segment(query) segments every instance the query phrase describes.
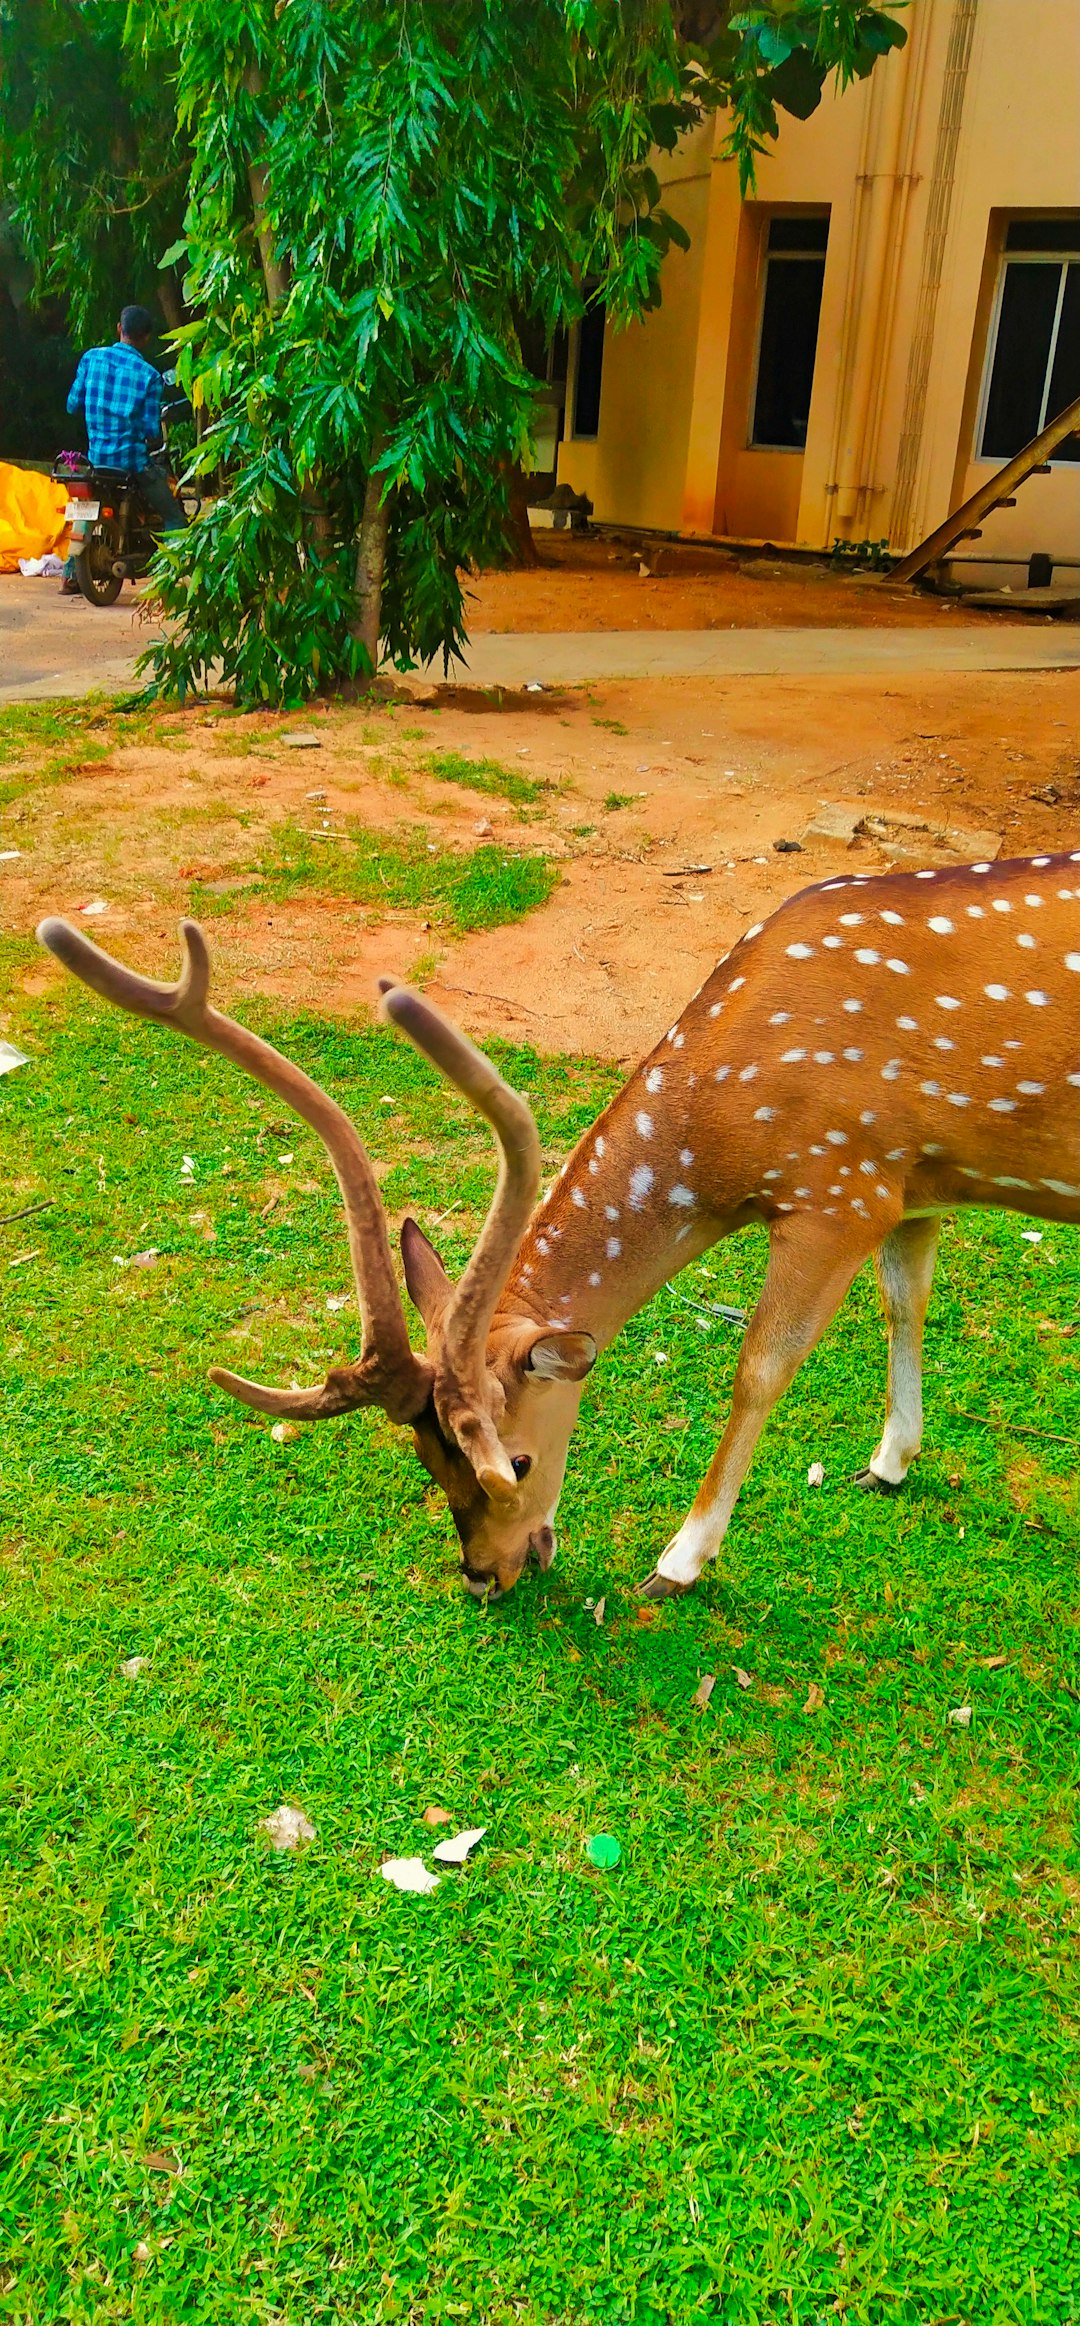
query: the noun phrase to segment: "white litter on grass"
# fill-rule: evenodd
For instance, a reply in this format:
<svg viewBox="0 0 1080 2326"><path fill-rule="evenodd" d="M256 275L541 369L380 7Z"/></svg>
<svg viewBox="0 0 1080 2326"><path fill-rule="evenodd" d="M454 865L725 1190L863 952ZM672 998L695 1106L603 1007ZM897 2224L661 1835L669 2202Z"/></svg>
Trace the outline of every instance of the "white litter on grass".
<svg viewBox="0 0 1080 2326"><path fill-rule="evenodd" d="M328 1296L325 1304L328 1312L336 1313L345 1308L349 1304L350 1294L345 1294Z"/></svg>
<svg viewBox="0 0 1080 2326"><path fill-rule="evenodd" d="M294 1161L294 1156L292 1152L277 1155L277 1161L280 1166L285 1166L290 1164Z"/></svg>
<svg viewBox="0 0 1080 2326"><path fill-rule="evenodd" d="M602 1597L596 1602L593 1612L594 1624L598 1627L602 1627L604 1622L606 1609L606 1597Z"/></svg>
<svg viewBox="0 0 1080 2326"><path fill-rule="evenodd" d="M316 1829L301 1810L282 1803L270 1816L260 1822L260 1830L265 1832L276 1850L294 1852L316 1838Z"/></svg>
<svg viewBox="0 0 1080 2326"><path fill-rule="evenodd" d="M279 1420L272 1425L270 1433L272 1440L276 1443L281 1444L289 1442L300 1435L298 1425L288 1420Z"/></svg>
<svg viewBox="0 0 1080 2326"><path fill-rule="evenodd" d="M7 849L0 852L0 861L12 861L20 858L22 853L20 849Z"/></svg>
<svg viewBox="0 0 1080 2326"><path fill-rule="evenodd" d="M459 1865L464 1863L473 1849L486 1832L486 1828L465 1830L435 1845L432 1855L441 1863Z"/></svg>
<svg viewBox="0 0 1080 2326"><path fill-rule="evenodd" d="M543 683L537 680L532 681L526 682L524 691L531 692L541 692L546 691Z"/></svg>
<svg viewBox="0 0 1080 2326"><path fill-rule="evenodd" d="M384 1861L379 1869L384 1879L398 1890L405 1893L428 1894L439 1886L439 1877L430 1872L420 1857L390 1859Z"/></svg>
<svg viewBox="0 0 1080 2326"><path fill-rule="evenodd" d="M109 910L109 904L104 900L99 899L90 902L80 909L81 913L84 917L98 916L105 913Z"/></svg>
<svg viewBox="0 0 1080 2326"><path fill-rule="evenodd" d="M152 1247L130 1256L114 1255L112 1264L121 1267L137 1267L144 1270L155 1265L158 1257L158 1248Z"/></svg>
<svg viewBox="0 0 1080 2326"><path fill-rule="evenodd" d="M6 1041L0 1041L0 1077L30 1062L27 1055L18 1050L14 1045Z"/></svg>
<svg viewBox="0 0 1080 2326"><path fill-rule="evenodd" d="M119 1668L122 1676L130 1680L135 1680L145 1671L150 1669L151 1660L148 1656L135 1655L122 1661Z"/></svg>
<svg viewBox="0 0 1080 2326"><path fill-rule="evenodd" d="M819 1461L815 1461L809 1467L807 1473L807 1487L812 1488L818 1488L823 1485L825 1476L824 1465Z"/></svg>
<svg viewBox="0 0 1080 2326"><path fill-rule="evenodd" d="M1041 1231L1029 1230L1021 1231L1021 1239L1032 1244L1038 1244L1043 1240Z"/></svg>
<svg viewBox="0 0 1080 2326"><path fill-rule="evenodd" d="M18 563L20 574L27 578L61 578L65 569L65 560L52 552L47 552L40 557L19 558Z"/></svg>
<svg viewBox="0 0 1080 2326"><path fill-rule="evenodd" d="M972 1718L972 1708L968 1706L960 1706L949 1709L947 1716L947 1724L965 1730L970 1729Z"/></svg>
<svg viewBox="0 0 1080 2326"><path fill-rule="evenodd" d="M194 1159L190 1155L184 1154L181 1161L180 1174L182 1179L192 1179L195 1174L196 1167Z"/></svg>

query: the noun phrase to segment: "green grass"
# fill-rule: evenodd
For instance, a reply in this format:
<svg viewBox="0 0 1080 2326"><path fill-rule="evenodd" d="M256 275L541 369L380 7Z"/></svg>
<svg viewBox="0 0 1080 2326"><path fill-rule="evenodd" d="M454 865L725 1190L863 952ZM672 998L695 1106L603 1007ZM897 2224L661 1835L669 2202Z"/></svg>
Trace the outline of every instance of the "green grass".
<svg viewBox="0 0 1080 2326"><path fill-rule="evenodd" d="M538 800L549 786L511 769L494 759L483 757L474 759L458 752L447 751L431 755L424 764L426 771L440 781L459 785L485 795L501 797L520 805L531 804Z"/></svg>
<svg viewBox="0 0 1080 2326"><path fill-rule="evenodd" d="M603 803L605 812L616 812L634 804L635 798L639 795L622 793L612 790L606 794Z"/></svg>
<svg viewBox="0 0 1080 2326"><path fill-rule="evenodd" d="M466 2319L478 2326L824 2326L838 2318L874 2326L1058 2326L1076 2316L1080 1650L1075 1446L1080 1437L1074 1244L1054 1227L1032 1248L1006 1218L949 1230L928 1340L929 1449L904 1497L868 1500L845 1486L877 1429L883 1347L870 1285L862 1283L769 1428L718 1569L695 1597L639 1625L631 1591L684 1510L713 1445L738 1346L680 1298L751 1300L763 1261L760 1238L731 1243L635 1319L590 1379L563 1504L560 1560L496 1608L478 1609L456 1585L451 1528L401 1434L371 1415L309 1429L287 1446L205 1384L213 1360L279 1380L311 1379L355 1343L355 1318L324 1307L348 1283L345 1244L329 1172L312 1136L266 1095L179 1040L68 993L15 1011L8 1028L33 1062L0 1084L8 1208L55 1194L56 1208L4 1230L5 1456L0 1484L2 1913L0 2318L77 2326L297 2326ZM390 1205L453 1213L435 1235L459 1264L492 1180L486 1137L408 1047L365 1027L259 1020L365 1127ZM604 1072L500 1051L560 1154L612 1087ZM471 1865L427 1899L398 1897L377 1875L382 1856L427 1851L427 1803L489 1830ZM282 1799L302 1805L318 1836L299 1861L270 1856L256 1829ZM595 1872L584 1846L600 1830L621 1839L620 1866ZM707 1713L689 1702L702 1671L719 1676ZM162 1257L146 1272L113 1263L154 1243ZM954 1704L974 1707L969 1733L945 1724ZM9 993L28 951L6 947ZM267 1175L287 1191L266 1213Z"/></svg>
<svg viewBox="0 0 1080 2326"><path fill-rule="evenodd" d="M542 855L503 852L493 844L463 854L429 847L421 833L404 831L397 840L388 840L353 824L344 840L320 842L301 826L288 824L277 827L259 869L264 889L280 900L309 887L385 910L424 909L434 923L461 932L513 923L546 901L560 881L557 867Z"/></svg>

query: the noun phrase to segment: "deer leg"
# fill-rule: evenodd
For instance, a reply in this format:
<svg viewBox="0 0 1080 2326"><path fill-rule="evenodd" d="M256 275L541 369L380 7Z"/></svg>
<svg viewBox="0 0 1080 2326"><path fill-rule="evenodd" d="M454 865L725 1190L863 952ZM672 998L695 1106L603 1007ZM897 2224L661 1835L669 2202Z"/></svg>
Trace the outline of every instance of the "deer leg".
<svg viewBox="0 0 1080 2326"><path fill-rule="evenodd" d="M735 1379L730 1416L719 1447L686 1521L660 1556L656 1568L639 1589L646 1598L661 1599L692 1587L707 1562L716 1557L763 1426L785 1389L834 1316L858 1270L873 1249L872 1233L853 1234L853 1222L828 1222L813 1214L785 1219L773 1228L765 1283L746 1334Z"/></svg>
<svg viewBox="0 0 1080 2326"><path fill-rule="evenodd" d="M897 1490L920 1448L922 1433L922 1339L939 1240L940 1220L936 1215L905 1220L885 1239L874 1258L888 1331L888 1376L885 1430L866 1470L859 1473L855 1482L866 1489Z"/></svg>

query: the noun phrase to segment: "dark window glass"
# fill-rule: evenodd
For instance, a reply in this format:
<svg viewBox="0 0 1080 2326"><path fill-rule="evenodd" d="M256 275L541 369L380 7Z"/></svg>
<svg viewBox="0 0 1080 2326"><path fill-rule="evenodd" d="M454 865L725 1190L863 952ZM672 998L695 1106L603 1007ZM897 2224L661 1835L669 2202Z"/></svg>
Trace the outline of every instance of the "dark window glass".
<svg viewBox="0 0 1080 2326"><path fill-rule="evenodd" d="M1080 396L1080 262L1068 266L1047 400L1044 426ZM1080 461L1080 435L1073 434L1055 449L1052 458Z"/></svg>
<svg viewBox="0 0 1080 2326"><path fill-rule="evenodd" d="M578 327L579 337L574 402L574 432L575 436L592 437L598 434L603 364L605 313L602 304L595 302L588 307Z"/></svg>
<svg viewBox="0 0 1080 2326"><path fill-rule="evenodd" d="M1053 263L1011 262L1006 267L982 443L982 457L1009 459L1038 433L1060 287L1061 267Z"/></svg>
<svg viewBox="0 0 1080 2326"><path fill-rule="evenodd" d="M1070 218L1015 220L1010 223L1006 236L1006 251L1061 251L1080 255L1080 212Z"/></svg>
<svg viewBox="0 0 1080 2326"><path fill-rule="evenodd" d="M751 440L758 447L805 448L815 362L825 261L823 256L784 255L770 251L767 262Z"/></svg>
<svg viewBox="0 0 1080 2326"><path fill-rule="evenodd" d="M829 224L828 217L800 218L776 217L769 223L768 252L816 252L823 255L826 249Z"/></svg>

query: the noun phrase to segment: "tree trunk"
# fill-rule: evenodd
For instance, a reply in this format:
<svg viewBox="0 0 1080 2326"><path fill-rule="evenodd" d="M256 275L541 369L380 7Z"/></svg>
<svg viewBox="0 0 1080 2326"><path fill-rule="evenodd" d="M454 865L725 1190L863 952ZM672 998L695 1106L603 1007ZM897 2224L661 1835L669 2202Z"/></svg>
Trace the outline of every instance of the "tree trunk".
<svg viewBox="0 0 1080 2326"><path fill-rule="evenodd" d="M181 328L186 320L184 303L178 288L174 271L170 268L159 273L157 281L157 292L159 303L167 328L171 331Z"/></svg>
<svg viewBox="0 0 1080 2326"><path fill-rule="evenodd" d="M528 512L527 485L524 472L520 463L503 463L508 493L508 531L510 546L509 565L528 568L540 565Z"/></svg>
<svg viewBox="0 0 1080 2326"><path fill-rule="evenodd" d="M279 259L267 221L267 174L261 160L251 156L247 164L247 177L252 200L255 227L268 302L272 309L284 303L290 287L291 271L288 259ZM263 74L252 66L246 73L244 83L247 93L255 99L262 94L264 83Z"/></svg>
<svg viewBox="0 0 1080 2326"><path fill-rule="evenodd" d="M387 480L375 467L384 445L384 437L379 435L373 440L359 531L355 578L355 611L349 633L365 648L369 665L369 678L373 681L377 672L381 637L381 605L389 522L389 498L386 491Z"/></svg>

